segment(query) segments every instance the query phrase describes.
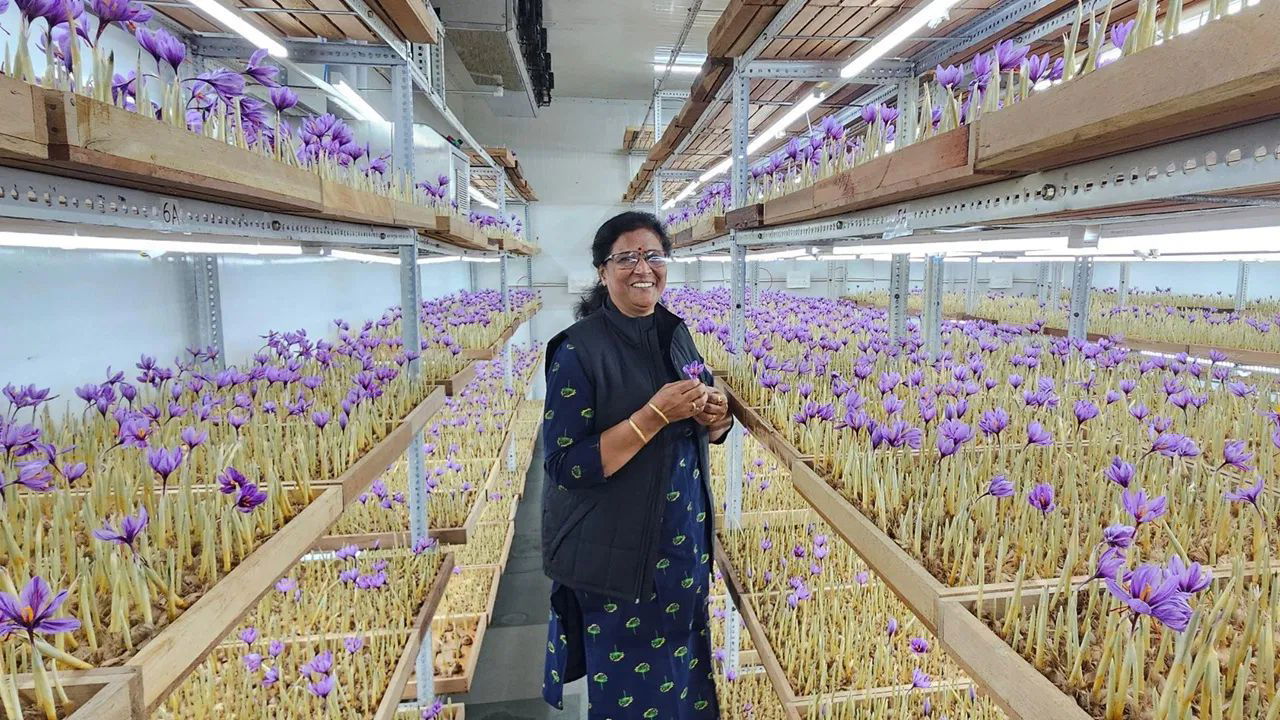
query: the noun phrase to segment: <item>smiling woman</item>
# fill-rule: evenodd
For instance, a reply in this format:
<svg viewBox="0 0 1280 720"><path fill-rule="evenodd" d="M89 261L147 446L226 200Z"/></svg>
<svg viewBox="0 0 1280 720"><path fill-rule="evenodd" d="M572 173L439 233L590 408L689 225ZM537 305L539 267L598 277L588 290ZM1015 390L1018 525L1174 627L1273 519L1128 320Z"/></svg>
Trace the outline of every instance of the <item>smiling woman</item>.
<svg viewBox="0 0 1280 720"><path fill-rule="evenodd" d="M549 623L544 698L561 707L563 683L588 675L590 717L689 719L718 717L706 611L713 511L709 485L708 443L723 440L731 424L726 396L715 388L685 324L659 303L665 288L670 242L656 216L632 212L614 217L599 228L592 245L592 259L600 282L578 304L578 322L552 339L547 349L547 397L543 428L547 482L543 497L542 534L544 570L554 581Z"/></svg>

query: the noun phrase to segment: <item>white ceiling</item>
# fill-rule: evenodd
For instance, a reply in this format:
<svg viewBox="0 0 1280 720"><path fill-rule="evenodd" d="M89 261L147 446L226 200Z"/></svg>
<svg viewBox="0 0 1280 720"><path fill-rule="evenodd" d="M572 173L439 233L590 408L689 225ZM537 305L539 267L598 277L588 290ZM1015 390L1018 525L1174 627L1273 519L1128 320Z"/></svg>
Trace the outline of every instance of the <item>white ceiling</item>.
<svg viewBox="0 0 1280 720"><path fill-rule="evenodd" d="M652 94L654 76L653 64L654 50L660 46L671 46L676 42L694 0L544 0L544 23L547 29L555 81L553 97L574 97L646 99ZM688 51L705 52L707 36L728 0L704 0L684 48ZM673 74L664 85L664 89L687 89L694 76Z"/></svg>

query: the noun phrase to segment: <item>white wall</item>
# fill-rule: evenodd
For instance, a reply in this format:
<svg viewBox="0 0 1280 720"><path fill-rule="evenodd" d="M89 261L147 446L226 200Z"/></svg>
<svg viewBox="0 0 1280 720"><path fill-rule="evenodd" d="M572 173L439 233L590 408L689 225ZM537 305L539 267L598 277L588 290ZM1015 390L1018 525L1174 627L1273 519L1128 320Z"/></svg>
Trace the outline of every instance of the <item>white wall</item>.
<svg viewBox="0 0 1280 720"><path fill-rule="evenodd" d="M0 384L9 382L50 386L66 399L77 384L102 380L106 366L131 370L143 352L167 364L197 340L189 319L193 294L188 266L180 256L166 255L151 260L132 253L0 248ZM397 267L328 259L223 257L219 267L227 361L242 362L263 344L259 336L269 331L305 328L312 337L333 337L333 318L342 317L353 324L378 317L388 307L400 304ZM422 294L425 299L468 287L467 268L461 263L422 266Z"/></svg>

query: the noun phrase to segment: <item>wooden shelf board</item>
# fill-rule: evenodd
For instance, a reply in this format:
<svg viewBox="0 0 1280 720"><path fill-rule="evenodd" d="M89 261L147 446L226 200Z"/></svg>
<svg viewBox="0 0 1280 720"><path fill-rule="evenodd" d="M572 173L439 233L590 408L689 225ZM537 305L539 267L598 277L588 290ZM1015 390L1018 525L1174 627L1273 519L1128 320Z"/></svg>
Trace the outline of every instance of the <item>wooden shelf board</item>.
<svg viewBox="0 0 1280 720"><path fill-rule="evenodd" d="M393 720L397 712L407 684L415 669L416 660L424 637L430 628L437 611L454 566L454 554L445 553L426 598L414 622L413 630L409 635L403 652L391 676L388 686L374 715L374 720Z"/></svg>
<svg viewBox="0 0 1280 720"><path fill-rule="evenodd" d="M141 720L146 717L143 704L141 671L133 667L111 667L86 670L72 670L58 669L58 679L71 703L70 715L59 715L67 720ZM20 695L28 695L34 691L35 680L32 674L19 674L11 678Z"/></svg>

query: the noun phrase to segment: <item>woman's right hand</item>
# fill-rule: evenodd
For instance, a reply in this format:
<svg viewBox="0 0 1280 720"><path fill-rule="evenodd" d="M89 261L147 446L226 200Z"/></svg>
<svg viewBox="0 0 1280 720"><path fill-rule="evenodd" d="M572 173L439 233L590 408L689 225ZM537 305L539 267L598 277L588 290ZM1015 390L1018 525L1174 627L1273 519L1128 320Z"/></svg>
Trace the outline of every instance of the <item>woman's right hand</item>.
<svg viewBox="0 0 1280 720"><path fill-rule="evenodd" d="M672 423L693 417L701 412L707 401L707 388L700 380L683 380L666 384L651 398L650 403L658 409L668 422Z"/></svg>

